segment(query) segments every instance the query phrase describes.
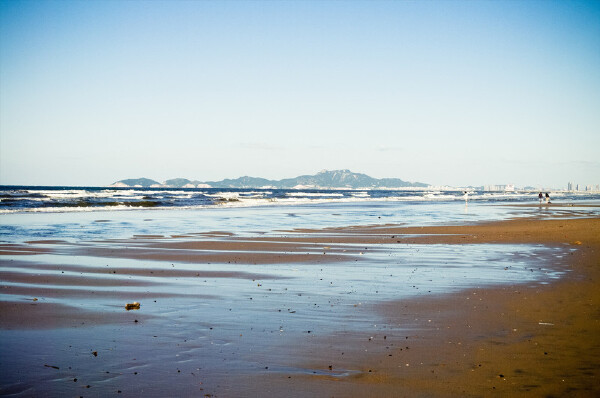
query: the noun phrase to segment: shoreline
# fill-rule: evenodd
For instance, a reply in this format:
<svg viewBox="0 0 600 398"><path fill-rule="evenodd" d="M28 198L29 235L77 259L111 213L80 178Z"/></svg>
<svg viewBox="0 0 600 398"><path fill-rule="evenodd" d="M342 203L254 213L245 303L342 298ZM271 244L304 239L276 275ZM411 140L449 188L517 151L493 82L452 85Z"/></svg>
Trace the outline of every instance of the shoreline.
<svg viewBox="0 0 600 398"><path fill-rule="evenodd" d="M537 244L563 247L568 256L569 272L559 280L546 284L518 283L499 286L468 287L455 293L426 295L402 300L372 302L360 310L374 312L390 329L367 335L365 331L347 330L333 335L314 333L295 340L296 346L283 348L275 344L270 348L286 356L280 361L289 365L257 373L235 372L230 385L216 384L211 387L213 396L250 396L268 393L289 396L480 396L488 394L550 396L593 396L599 393L600 361L600 218L556 218L548 220L531 218L458 226L404 227L393 225L304 230L273 236L246 238L227 234L173 238L151 236L92 245L47 241L5 245L0 251L4 255L33 258L55 251L65 255L82 255L98 259L140 259L183 262L191 267L198 263L235 261L239 264L334 264L339 261L361 261L363 252L384 252L391 245L416 245ZM153 315L116 308L105 313L48 302L16 301L1 301L1 329L34 330L53 328L92 328L107 324L130 325L133 319L151 323ZM110 267L104 271L98 266L100 280L88 281L87 289L109 283L135 288L137 278L143 281L142 287L152 290L153 268ZM198 273L198 278L234 278L260 285L274 276L246 272L240 268L239 273ZM86 290L53 290L50 286L45 294L66 297L85 297ZM161 277L174 280L190 276L190 269L175 269L162 272ZM8 295L13 288L15 297L33 297L31 289L4 286L2 292ZM78 273L91 266L62 264L63 272ZM29 275L39 286L44 284L43 274ZM151 298L161 297L155 292L140 296ZM57 269L57 265L45 264L47 270ZM347 244L365 244L360 250ZM200 300L213 297L206 294L194 298ZM3 282L13 274L4 271ZM117 279L106 279L113 270ZM206 388L212 384L205 379ZM544 261L555 261L549 256Z"/></svg>

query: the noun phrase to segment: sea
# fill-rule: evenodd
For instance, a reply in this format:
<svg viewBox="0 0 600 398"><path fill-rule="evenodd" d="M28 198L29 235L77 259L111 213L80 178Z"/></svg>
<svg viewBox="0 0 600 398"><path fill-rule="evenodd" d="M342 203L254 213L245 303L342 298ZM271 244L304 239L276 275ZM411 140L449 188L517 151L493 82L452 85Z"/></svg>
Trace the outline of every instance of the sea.
<svg viewBox="0 0 600 398"><path fill-rule="evenodd" d="M219 207L242 207L333 203L404 202L461 202L465 200L464 190L396 189L392 190L370 189L292 189L192 188L116 188L94 187L59 187L0 186L0 214L23 212L56 212L148 209L195 209ZM480 203L506 203L513 202L522 203L538 201L538 192L526 191L496 192L469 190L468 200ZM565 202L600 199L600 192L576 191L552 192L552 200L559 200Z"/></svg>
<svg viewBox="0 0 600 398"><path fill-rule="evenodd" d="M538 204L538 192L525 191L503 192L469 191L468 198L459 190L398 189L393 190L269 189L204 188L200 189L141 188L0 186L0 241L16 242L50 237L69 240L117 238L129 238L135 235L168 235L213 231L217 230L250 235L270 233L292 229L337 227L380 224L412 225L457 224L533 215L550 216L563 213L575 214L576 208L567 209L550 207L518 208L510 205ZM567 204L571 206L600 201L600 193L580 192L551 192L551 202ZM595 213L594 209L586 209L586 214Z"/></svg>

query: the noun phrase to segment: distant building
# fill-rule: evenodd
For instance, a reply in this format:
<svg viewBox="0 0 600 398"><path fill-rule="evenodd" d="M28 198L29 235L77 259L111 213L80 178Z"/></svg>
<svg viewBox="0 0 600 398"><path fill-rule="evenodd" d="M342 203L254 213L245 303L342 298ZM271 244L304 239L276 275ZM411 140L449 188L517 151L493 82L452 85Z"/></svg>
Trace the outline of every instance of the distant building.
<svg viewBox="0 0 600 398"><path fill-rule="evenodd" d="M505 185L488 185L484 186L484 190L486 191L493 192L514 192L515 190L515 185L513 184L509 184Z"/></svg>
<svg viewBox="0 0 600 398"><path fill-rule="evenodd" d="M485 191L491 191L493 192L502 191L504 190L504 186L502 185L488 185L486 186L485 187Z"/></svg>
<svg viewBox="0 0 600 398"><path fill-rule="evenodd" d="M570 181L568 184L568 186L567 190L569 191L573 191L573 185Z"/></svg>

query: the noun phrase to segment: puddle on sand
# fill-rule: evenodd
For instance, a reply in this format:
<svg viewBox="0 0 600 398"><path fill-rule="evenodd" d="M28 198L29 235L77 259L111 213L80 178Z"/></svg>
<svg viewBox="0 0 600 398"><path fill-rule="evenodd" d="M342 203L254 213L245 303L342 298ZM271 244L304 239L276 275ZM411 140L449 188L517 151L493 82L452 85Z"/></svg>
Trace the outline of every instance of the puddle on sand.
<svg viewBox="0 0 600 398"><path fill-rule="evenodd" d="M286 366L273 366L266 369L271 373L280 373L284 375L306 375L311 376L333 378L337 378L341 379L344 378L358 375L363 372L359 370L339 369L316 369L302 368Z"/></svg>
<svg viewBox="0 0 600 398"><path fill-rule="evenodd" d="M106 395L120 391L131 394L150 391L155 395L183 395L218 392L232 388L237 376L249 376L267 371L340 378L357 375L358 370L299 368L292 366L294 349L298 342L310 346L312 338L347 332L389 330L397 326L384 325L376 313L364 309L377 302L445 293L471 287L498 284L544 283L561 276L560 265L565 263L565 249L526 245L375 245L358 261L300 264L183 264L170 262L64 256L59 254L31 256L30 263L19 257L25 273L34 274L37 264L57 264L56 270L46 267L43 273L61 275L60 264L80 265L79 276L84 280L107 268L120 272L113 285L99 287L80 285L61 285L58 278L48 289L75 289L89 294L78 294L77 305L109 315L129 302L140 301L141 307L138 313L152 316L138 321L118 321L111 325L58 328L46 330L0 330L0 355L3 359L0 380L3 393L14 387L22 390L14 396L42 395L49 391L62 395ZM207 276L191 276L161 277L160 272L175 269L199 273L224 272L223 277ZM25 300L25 294L11 295L4 288L1 295L4 300ZM71 299L58 294L51 297L52 302L69 305ZM21 289L36 287L36 282L19 281ZM153 271L151 275L132 272L146 267ZM243 278L240 272L257 275L258 279ZM21 385L11 387L18 373ZM152 283L147 286L135 286L136 282ZM43 304L45 298L40 296L38 304Z"/></svg>

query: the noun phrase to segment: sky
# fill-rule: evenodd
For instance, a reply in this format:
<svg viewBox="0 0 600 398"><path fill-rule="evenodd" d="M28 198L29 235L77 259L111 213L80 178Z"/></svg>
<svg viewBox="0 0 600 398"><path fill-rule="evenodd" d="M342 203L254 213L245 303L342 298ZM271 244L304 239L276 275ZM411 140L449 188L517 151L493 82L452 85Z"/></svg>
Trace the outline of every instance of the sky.
<svg viewBox="0 0 600 398"><path fill-rule="evenodd" d="M378 178L393 177L436 185L473 186L496 184L565 188L568 183L600 184L600 1L107 1L36 1L0 0L0 185L58 185L103 186L122 179L145 177L159 181L179 177L203 181L250 176L278 179L336 169L348 169Z"/></svg>

